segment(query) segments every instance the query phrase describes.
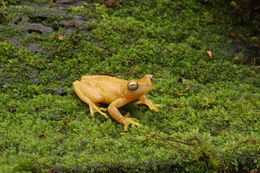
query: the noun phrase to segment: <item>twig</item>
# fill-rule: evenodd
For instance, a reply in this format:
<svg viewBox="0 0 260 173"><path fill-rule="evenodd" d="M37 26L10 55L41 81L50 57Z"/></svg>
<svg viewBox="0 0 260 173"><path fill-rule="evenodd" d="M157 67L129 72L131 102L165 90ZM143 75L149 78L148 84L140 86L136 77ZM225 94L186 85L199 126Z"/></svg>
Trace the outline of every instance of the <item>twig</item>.
<svg viewBox="0 0 260 173"><path fill-rule="evenodd" d="M182 148L171 143L169 142L171 141L187 145L192 146L194 146L194 144L190 143L177 140L169 137L167 138L168 137L163 137L158 134L151 134L150 137L149 137L143 141L147 141L153 138L154 139L166 142L168 144L176 149L180 151L184 152L186 151Z"/></svg>

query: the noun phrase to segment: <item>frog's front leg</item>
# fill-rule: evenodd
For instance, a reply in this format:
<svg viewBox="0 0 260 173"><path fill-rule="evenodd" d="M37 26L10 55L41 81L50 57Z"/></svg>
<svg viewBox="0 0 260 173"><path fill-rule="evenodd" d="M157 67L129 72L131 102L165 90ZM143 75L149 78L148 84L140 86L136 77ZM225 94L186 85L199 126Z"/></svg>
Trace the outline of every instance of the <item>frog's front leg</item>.
<svg viewBox="0 0 260 173"><path fill-rule="evenodd" d="M104 99L103 95L94 87L87 83L85 83L81 81L75 81L73 84L74 89L76 93L82 101L83 101L89 105L91 116L95 117L94 116L95 112L97 112L104 116L106 118L108 118L107 114L101 111L107 110L105 108L99 107L98 106L96 103L102 102Z"/></svg>
<svg viewBox="0 0 260 173"><path fill-rule="evenodd" d="M149 99L144 95L139 98L139 101L136 102L136 104L144 104L148 106L150 110L152 110L156 112L160 111L159 110L159 107L162 105L153 103L153 101Z"/></svg>
<svg viewBox="0 0 260 173"><path fill-rule="evenodd" d="M124 131L126 131L128 130L128 126L131 124L135 125L135 126L139 127L143 126L139 123L137 121L136 123L137 119L128 117L127 116L123 116L119 111L118 108L128 103L129 102L128 100L123 98L120 98L111 103L108 107L108 111L112 118L118 122L124 125Z"/></svg>

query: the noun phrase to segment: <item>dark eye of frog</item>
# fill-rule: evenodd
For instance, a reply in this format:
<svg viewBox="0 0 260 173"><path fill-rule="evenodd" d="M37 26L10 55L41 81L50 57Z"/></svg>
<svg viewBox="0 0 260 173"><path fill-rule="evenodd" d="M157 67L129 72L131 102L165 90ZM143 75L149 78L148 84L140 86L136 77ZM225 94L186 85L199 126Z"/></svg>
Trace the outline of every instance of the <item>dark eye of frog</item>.
<svg viewBox="0 0 260 173"><path fill-rule="evenodd" d="M138 83L135 81L130 81L127 85L127 89L130 91L135 91L138 87Z"/></svg>

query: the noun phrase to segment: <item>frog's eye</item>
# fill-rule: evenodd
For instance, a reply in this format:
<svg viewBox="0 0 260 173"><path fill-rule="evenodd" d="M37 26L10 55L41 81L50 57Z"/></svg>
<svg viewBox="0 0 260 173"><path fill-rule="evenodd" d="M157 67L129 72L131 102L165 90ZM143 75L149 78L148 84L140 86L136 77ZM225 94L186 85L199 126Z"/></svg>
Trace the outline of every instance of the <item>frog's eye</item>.
<svg viewBox="0 0 260 173"><path fill-rule="evenodd" d="M127 85L127 89L130 91L135 91L138 87L138 83L135 81L130 81Z"/></svg>

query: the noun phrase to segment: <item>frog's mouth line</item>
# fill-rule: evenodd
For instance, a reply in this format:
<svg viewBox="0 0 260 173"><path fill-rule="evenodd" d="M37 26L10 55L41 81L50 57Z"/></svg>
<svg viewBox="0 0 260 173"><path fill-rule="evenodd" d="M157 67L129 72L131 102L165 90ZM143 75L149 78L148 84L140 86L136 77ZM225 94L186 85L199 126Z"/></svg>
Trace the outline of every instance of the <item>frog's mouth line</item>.
<svg viewBox="0 0 260 173"><path fill-rule="evenodd" d="M154 84L152 82L148 83L140 83L138 82L139 87L142 86L146 86L151 88L151 90L154 86Z"/></svg>
<svg viewBox="0 0 260 173"><path fill-rule="evenodd" d="M138 82L138 85L152 85L153 87L153 83L152 82L150 83L144 83L140 82L142 83Z"/></svg>

